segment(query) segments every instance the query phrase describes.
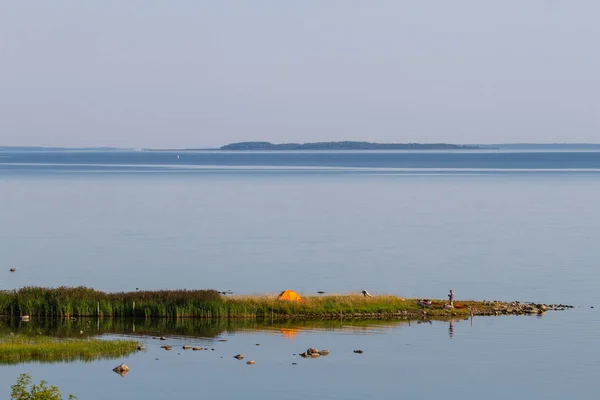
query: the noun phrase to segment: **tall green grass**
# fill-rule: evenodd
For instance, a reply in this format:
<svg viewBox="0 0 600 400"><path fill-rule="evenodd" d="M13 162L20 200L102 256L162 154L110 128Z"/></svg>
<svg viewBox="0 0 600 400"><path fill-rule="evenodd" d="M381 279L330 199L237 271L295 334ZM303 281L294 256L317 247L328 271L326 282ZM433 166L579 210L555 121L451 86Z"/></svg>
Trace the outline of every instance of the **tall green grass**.
<svg viewBox="0 0 600 400"><path fill-rule="evenodd" d="M56 288L26 287L18 290L0 291L0 314L12 316L30 315L32 317L57 318L80 317L164 317L172 318L187 317L215 318L220 317L225 310L223 299L216 290L196 290L144 291L113 293L107 293L84 287L62 287Z"/></svg>
<svg viewBox="0 0 600 400"><path fill-rule="evenodd" d="M279 301L276 295L224 297L214 290L184 290L142 291L115 293L107 293L84 287L71 288L67 287L52 288L26 287L18 290L0 291L0 314L14 317L28 315L34 318L103 317L121 318L125 317L152 318L203 318L208 319L247 318L330 318L339 315L350 317L360 314L386 314L406 312L414 315L424 310L414 299L404 299L394 296L376 296L367 298L360 294L331 295L306 297L301 301ZM435 305L426 309L429 315L445 315L448 311L442 310L444 302L438 301ZM468 309L453 310L454 315L468 315ZM487 307L477 302L464 302L475 305L480 309Z"/></svg>
<svg viewBox="0 0 600 400"><path fill-rule="evenodd" d="M81 360L90 361L100 358L117 358L136 351L138 345L137 341L125 340L71 339L61 339L45 336L9 335L0 336L0 364L10 364L31 361L51 362Z"/></svg>

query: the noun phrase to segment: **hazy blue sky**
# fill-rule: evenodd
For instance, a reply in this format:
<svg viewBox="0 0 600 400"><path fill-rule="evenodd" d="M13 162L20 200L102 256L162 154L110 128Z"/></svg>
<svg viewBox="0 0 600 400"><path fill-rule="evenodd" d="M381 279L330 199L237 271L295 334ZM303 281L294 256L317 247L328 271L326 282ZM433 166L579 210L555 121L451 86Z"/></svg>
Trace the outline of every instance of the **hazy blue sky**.
<svg viewBox="0 0 600 400"><path fill-rule="evenodd" d="M0 0L0 145L122 146L127 147L209 147L242 140L268 140L273 142L335 140L365 140L387 142L441 142L464 143L519 142L600 142L600 0L529 0L350 1L312 0L293 1L107 0L90 2L78 0Z"/></svg>

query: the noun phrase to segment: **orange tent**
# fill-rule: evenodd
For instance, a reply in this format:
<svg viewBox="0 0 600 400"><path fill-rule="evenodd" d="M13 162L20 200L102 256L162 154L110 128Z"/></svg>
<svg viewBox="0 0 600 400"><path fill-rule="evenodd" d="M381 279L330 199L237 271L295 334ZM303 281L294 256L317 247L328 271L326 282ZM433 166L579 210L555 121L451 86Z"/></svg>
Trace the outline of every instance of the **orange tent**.
<svg viewBox="0 0 600 400"><path fill-rule="evenodd" d="M299 301L302 301L302 298L295 292L291 290L286 290L282 292L281 292L278 297L277 299L280 300Z"/></svg>

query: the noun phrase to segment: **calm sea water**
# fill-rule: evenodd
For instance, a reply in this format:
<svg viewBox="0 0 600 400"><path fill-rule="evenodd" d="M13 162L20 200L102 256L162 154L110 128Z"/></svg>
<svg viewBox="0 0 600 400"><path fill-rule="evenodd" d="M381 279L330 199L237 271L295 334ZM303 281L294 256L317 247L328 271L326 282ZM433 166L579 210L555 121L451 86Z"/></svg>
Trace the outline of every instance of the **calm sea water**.
<svg viewBox="0 0 600 400"><path fill-rule="evenodd" d="M574 304L574 310L537 317L496 317L454 322L450 338L448 323L376 326L358 332L342 324L334 330L301 329L292 337L267 329L222 332L229 342L214 342L214 353L163 352L147 335L148 351L125 359L133 371L124 379L110 371L116 360L52 365L34 364L1 367L0 386L8 388L20 371L27 371L85 399L106 399L122 396L153 399L182 398L205 395L215 398L294 398L319 397L337 399L372 398L455 398L468 399L597 398L600 388L594 381L600 372L600 348L595 341L600 328L598 291L600 250L600 152L275 152L1 152L0 157L0 271L0 290L30 285L84 285L109 291L168 288L212 288L240 293L275 293L288 288L307 294L367 290L377 293L443 298L452 287L458 299L514 300ZM316 360L300 360L292 355L312 346L329 348L333 355ZM239 351L258 361L253 368L232 358ZM191 339L180 336L172 344L187 344ZM354 348L365 348L363 356L352 353Z"/></svg>

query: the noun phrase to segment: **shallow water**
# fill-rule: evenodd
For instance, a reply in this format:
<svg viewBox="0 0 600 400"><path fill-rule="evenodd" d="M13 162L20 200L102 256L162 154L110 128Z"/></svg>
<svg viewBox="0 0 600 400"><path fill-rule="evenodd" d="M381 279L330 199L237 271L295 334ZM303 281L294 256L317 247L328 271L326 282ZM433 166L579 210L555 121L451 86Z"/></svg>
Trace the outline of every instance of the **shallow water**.
<svg viewBox="0 0 600 400"><path fill-rule="evenodd" d="M271 399L282 398L296 399L312 397L355 399L373 396L383 397L434 398L441 397L476 399L532 398L563 399L575 393L579 399L591 399L597 397L598 387L595 381L600 364L600 353L595 343L599 315L590 309L576 309L570 311L550 312L542 317L479 317L451 322L394 322L369 321L358 326L349 321L327 326L261 326L227 330L214 337L199 329L192 335L171 335L166 327L159 331L169 338L165 342L134 332L131 325L129 332L113 333L106 337L133 337L145 344L147 350L119 360L103 360L90 363L42 364L33 363L1 367L0 386L7 387L18 373L26 371L76 393L82 399L108 399L120 396L151 399L207 397L231 400L243 396ZM297 355L309 347L331 350L330 356L304 360ZM132 370L124 378L112 372L112 368L124 361ZM203 346L215 351L183 351L182 345ZM168 353L159 347L167 342L175 348ZM246 355L241 362L232 357L239 353ZM246 360L256 360L256 365L248 366ZM363 354L354 353L355 348L364 350Z"/></svg>
<svg viewBox="0 0 600 400"><path fill-rule="evenodd" d="M595 398L599 391L593 382L599 371L599 348L593 339L600 328L598 313L589 307L600 304L597 261L600 257L600 152L535 153L493 152L230 153L204 152L182 154L134 152L0 153L0 269L4 269L0 290L30 285L84 285L109 291L162 288L212 288L240 293L273 293L289 288L305 293L362 291L442 299L452 287L458 299L514 300L574 304L578 309L535 317L496 317L454 322L452 339L446 322L337 330L301 329L290 338L271 328L212 331L229 342L216 342L198 325L178 333L173 345L187 344L191 335L215 348L215 352L163 352L147 331L128 332L148 343L148 351L125 360L133 369L124 379L110 371L118 362L112 359L88 364L33 364L1 367L0 387L9 387L20 371L27 371L85 399L102 399L131 394L132 398L187 398L204 395L216 398L282 398L319 397L344 399L405 396L409 398ZM330 348L331 356L306 361L292 355L312 346ZM258 362L251 367L231 357L240 351ZM352 353L354 348L365 348L363 356ZM116 328L106 334L122 335Z"/></svg>

